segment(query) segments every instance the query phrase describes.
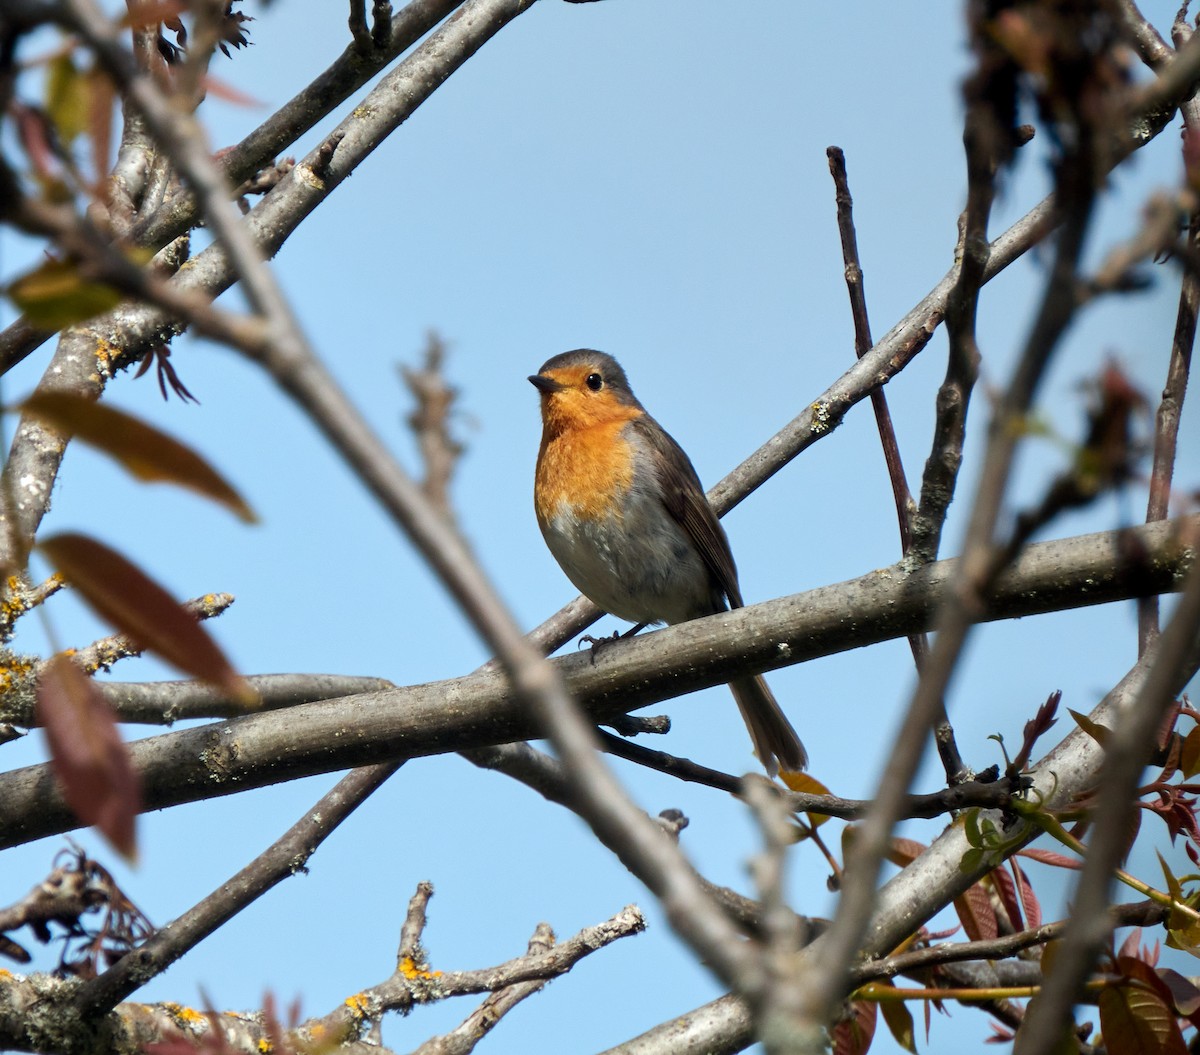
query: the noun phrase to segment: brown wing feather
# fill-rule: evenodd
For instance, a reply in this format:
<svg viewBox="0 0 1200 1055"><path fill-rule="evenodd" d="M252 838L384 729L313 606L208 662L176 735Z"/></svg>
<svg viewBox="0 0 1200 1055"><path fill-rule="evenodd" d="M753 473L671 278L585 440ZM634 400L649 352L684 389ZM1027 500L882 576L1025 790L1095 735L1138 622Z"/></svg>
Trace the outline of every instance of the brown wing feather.
<svg viewBox="0 0 1200 1055"><path fill-rule="evenodd" d="M728 600L731 608L743 607L735 564L727 537L706 497L698 476L688 456L672 437L647 415L630 422L628 428L635 429L640 439L655 451L654 463L658 472L664 504L672 517L681 525L700 553L713 578L715 586Z"/></svg>

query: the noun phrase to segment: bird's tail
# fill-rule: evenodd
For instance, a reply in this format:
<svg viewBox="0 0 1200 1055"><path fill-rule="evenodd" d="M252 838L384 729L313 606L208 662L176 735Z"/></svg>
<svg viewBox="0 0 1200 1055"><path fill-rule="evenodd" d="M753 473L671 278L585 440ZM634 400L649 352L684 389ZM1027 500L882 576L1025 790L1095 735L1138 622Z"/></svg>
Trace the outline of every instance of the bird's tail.
<svg viewBox="0 0 1200 1055"><path fill-rule="evenodd" d="M755 753L770 774L774 775L778 769L790 772L800 772L807 766L807 753L797 734L780 707L763 677L756 676L732 680L730 687L752 739Z"/></svg>

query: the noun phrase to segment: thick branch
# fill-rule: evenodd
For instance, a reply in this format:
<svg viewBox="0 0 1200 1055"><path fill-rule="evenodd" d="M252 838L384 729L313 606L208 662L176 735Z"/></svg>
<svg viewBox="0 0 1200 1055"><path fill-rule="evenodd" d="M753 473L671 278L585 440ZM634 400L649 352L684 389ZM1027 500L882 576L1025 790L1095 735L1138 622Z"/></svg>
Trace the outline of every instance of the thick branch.
<svg viewBox="0 0 1200 1055"><path fill-rule="evenodd" d="M449 681L300 705L282 713L257 714L138 741L129 746L143 781L146 809L155 809L337 769L532 738L542 732L500 674L488 671ZM704 687L727 682L732 674L771 669L928 629L955 578L955 561L942 561L910 573L898 565L859 579L665 629L612 645L594 663L589 655L573 655L554 662L593 722ZM1118 532L1034 545L996 583L989 618L1019 617L1177 589L1182 572L1194 559L1199 516L1129 530L1138 546L1117 547ZM74 828L48 766L34 766L0 775L0 799L7 807L0 819L0 847ZM1134 561L1129 549L1145 555Z"/></svg>

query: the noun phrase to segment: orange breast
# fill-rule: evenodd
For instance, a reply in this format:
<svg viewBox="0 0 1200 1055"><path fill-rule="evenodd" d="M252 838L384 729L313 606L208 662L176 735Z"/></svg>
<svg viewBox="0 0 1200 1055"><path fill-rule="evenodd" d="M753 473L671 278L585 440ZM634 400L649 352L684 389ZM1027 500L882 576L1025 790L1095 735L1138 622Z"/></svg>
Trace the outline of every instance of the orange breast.
<svg viewBox="0 0 1200 1055"><path fill-rule="evenodd" d="M599 519L613 512L613 506L632 485L634 473L634 447L621 435L628 418L602 422L588 427L555 432L548 430L543 435L537 463L535 483L535 509L539 522L546 524L563 505L570 506L578 518Z"/></svg>

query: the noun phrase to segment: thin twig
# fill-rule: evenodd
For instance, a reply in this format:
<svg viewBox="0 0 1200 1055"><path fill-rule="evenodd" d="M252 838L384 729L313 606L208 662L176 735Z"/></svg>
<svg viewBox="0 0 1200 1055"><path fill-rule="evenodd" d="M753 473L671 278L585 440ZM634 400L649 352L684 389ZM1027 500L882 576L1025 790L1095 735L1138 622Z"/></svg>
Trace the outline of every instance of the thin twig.
<svg viewBox="0 0 1200 1055"><path fill-rule="evenodd" d="M419 369L401 365L400 374L417 404L406 420L418 440L424 471L421 486L431 503L448 518L451 514L450 484L456 464L465 447L452 434L450 420L458 390L446 382L443 372L446 347L437 335L431 332L427 338L423 364Z"/></svg>
<svg viewBox="0 0 1200 1055"><path fill-rule="evenodd" d="M741 778L701 765L690 760L624 740L599 729L598 735L600 747L608 753L684 781L697 783L736 795L741 792Z"/></svg>
<svg viewBox="0 0 1200 1055"><path fill-rule="evenodd" d="M440 753L537 737L538 727L499 675L486 670L466 677L302 705L281 713L257 714L138 740L129 745L150 809L230 794L269 783L402 757ZM954 583L958 562L947 560L907 574L899 565L849 581L647 634L617 644L595 665L583 654L554 661L593 722L702 687L726 683L734 672L762 671L897 637L932 626ZM1031 546L992 589L990 619L1024 616L1179 588L1181 575L1194 558L1200 514L1175 521ZM0 774L0 848L73 828L76 823L59 796L48 765ZM1115 543L1126 535L1135 543L1121 549Z"/></svg>
<svg viewBox="0 0 1200 1055"><path fill-rule="evenodd" d="M999 570L994 559L993 537L1012 467L1019 431L1051 355L1072 316L1078 264L1095 197L1094 127L1079 119L1072 131L1074 152L1060 162L1056 187L1064 221L1056 239L1055 256L1038 312L1013 377L996 408L956 585L941 615L936 641L891 750L875 796L875 805L860 826L855 843L847 857L844 882L833 924L823 940L821 968L810 965L796 982L805 990L806 1010L795 1028L805 1037L826 1024L844 993L845 977L870 923L880 865L888 848L902 796L909 787L922 754L925 733L943 707L944 697L972 624L986 612L986 597Z"/></svg>
<svg viewBox="0 0 1200 1055"><path fill-rule="evenodd" d="M109 670L118 660L140 656L145 650L146 646L123 634L115 634L98 640L75 653L76 661L89 673ZM205 620L218 617L234 603L234 596L226 593L212 593L184 602L182 607L198 619Z"/></svg>
<svg viewBox="0 0 1200 1055"><path fill-rule="evenodd" d="M565 974L584 957L618 940L641 933L646 927L645 917L636 906L630 905L606 921L584 928L572 937L544 948L540 942L524 955L486 969L459 971L436 971L402 963L393 975L381 983L360 991L353 1001L347 1001L322 1018L306 1025L304 1032L309 1038L334 1038L356 1036L365 1017L374 1020L387 1011L406 1013L417 1005L436 1002L453 996L495 992L512 985L533 981L545 981Z"/></svg>
<svg viewBox="0 0 1200 1055"><path fill-rule="evenodd" d="M859 257L853 214L853 202L849 187L844 153L839 147L831 146L826 152L835 186L838 225L845 268L845 278L849 296L855 333L855 354L860 360L873 346L866 302L863 272ZM913 500L905 474L894 428L883 388L871 392L871 401L892 488L901 540L901 555L907 554L912 542L911 520L914 512ZM911 641L916 659L923 650L920 640Z"/></svg>
<svg viewBox="0 0 1200 1055"><path fill-rule="evenodd" d="M418 884L417 889L409 903L404 923L402 927L397 955L397 964L403 964L407 961L420 967L425 960L421 945L422 937L427 920L427 910L429 901L434 893L433 885L427 881L423 881Z"/></svg>
<svg viewBox="0 0 1200 1055"><path fill-rule="evenodd" d="M964 961L1003 959L1033 947L1045 945L1060 938L1069 925L1069 918L991 939L951 943L941 943L858 965L851 970L854 984L911 973L925 968ZM1152 926L1165 920L1170 910L1149 900L1141 903L1113 906L1108 910L1112 927Z"/></svg>
<svg viewBox="0 0 1200 1055"><path fill-rule="evenodd" d="M541 990L546 984L545 980L538 979L513 984L491 993L472 1014L453 1030L441 1036L431 1038L415 1049L412 1055L468 1055L487 1034L499 1023L500 1019L525 999ZM540 923L529 941L527 955L532 957L548 952L555 943L554 932L547 923Z"/></svg>
<svg viewBox="0 0 1200 1055"><path fill-rule="evenodd" d="M750 774L743 783L743 797L754 811L764 842L763 849L750 860L749 867L759 893L761 905L760 930L764 947L762 953L767 979L759 1011L760 1035L768 1050L788 1035L789 1025L796 1013L797 994L793 982L794 958L807 939L802 922L787 904L785 893L787 848L794 839L794 827L790 813L777 785L756 774Z"/></svg>
<svg viewBox="0 0 1200 1055"><path fill-rule="evenodd" d="M1136 812L1135 790L1182 675L1200 641L1200 566L1193 569L1170 623L1153 649L1154 660L1135 705L1124 712L1106 739L1103 764L1098 782L1087 854L1072 899L1073 913L1055 956L1054 968L1045 980L1040 999L1032 1005L1015 1045L1015 1055L1042 1055L1053 1050L1059 1030L1080 987L1112 931L1113 923L1108 911L1113 870L1126 852L1129 832Z"/></svg>
<svg viewBox="0 0 1200 1055"><path fill-rule="evenodd" d="M838 224L855 332L855 351L860 360L873 346L866 303L862 269L859 259L851 196L843 151L837 147L829 147L827 153L836 191ZM883 389L871 392L871 400L892 487L900 534L902 556L908 556L913 544L913 522L917 511L906 478L892 421ZM957 748L952 726L943 708L934 728L935 739L950 785L967 779L968 771ZM909 636L909 644L918 673L929 648L927 637L923 633Z"/></svg>
<svg viewBox="0 0 1200 1055"><path fill-rule="evenodd" d="M1185 269L1182 276L1180 294L1167 374L1155 420L1155 437L1146 516L1147 523L1165 519L1169 508L1181 415L1188 382L1200 308L1200 278L1193 269ZM1144 598L1138 604L1139 651L1143 652L1153 644L1159 633L1159 605L1156 598ZM1200 143L1200 102L1194 97L1182 105L1185 142ZM1200 252L1200 211L1191 216L1186 238L1187 247Z"/></svg>
<svg viewBox="0 0 1200 1055"><path fill-rule="evenodd" d="M368 795L395 772L400 763L390 763L359 769L346 776L276 842L202 901L153 935L134 955L125 956L101 975L81 985L72 1002L73 1011L82 1018L94 1017L109 1011L234 916L286 878L303 871L307 859Z"/></svg>
<svg viewBox="0 0 1200 1055"><path fill-rule="evenodd" d="M205 219L224 249L252 307L265 319L271 344L308 346L297 320L270 270L266 267L262 253L230 198L230 186L207 145L203 130L194 117L173 104L152 77L143 72L122 45L118 26L109 22L91 0L62 0L64 12L72 27L94 51L125 97L140 111L159 145L171 158L197 195Z"/></svg>

